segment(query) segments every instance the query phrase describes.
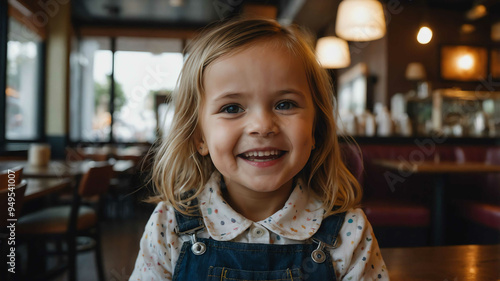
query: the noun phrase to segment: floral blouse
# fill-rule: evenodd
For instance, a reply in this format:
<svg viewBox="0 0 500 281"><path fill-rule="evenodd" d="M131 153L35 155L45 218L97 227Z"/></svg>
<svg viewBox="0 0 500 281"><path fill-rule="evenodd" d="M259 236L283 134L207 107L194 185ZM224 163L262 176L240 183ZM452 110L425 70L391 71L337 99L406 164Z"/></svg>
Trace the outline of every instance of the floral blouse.
<svg viewBox="0 0 500 281"><path fill-rule="evenodd" d="M206 229L196 235L201 238L211 238L218 241L228 241L244 243L297 244L306 243L318 229L323 218L324 210L320 201L314 198L299 179L284 207L271 216L261 221L253 222L235 211L226 203L222 196L220 184L221 175L216 171L207 183L203 191L198 198ZM340 231L339 236L341 243L337 248L330 251L334 267L338 280L389 280L388 273L372 230L370 225L361 209L353 209L347 212L344 223ZM174 231L177 224L174 213L174 208L165 202L160 202L155 209L147 224L142 238L140 242L140 249L133 272L129 280L172 280L173 273L183 242L189 241L191 237L179 235Z"/></svg>

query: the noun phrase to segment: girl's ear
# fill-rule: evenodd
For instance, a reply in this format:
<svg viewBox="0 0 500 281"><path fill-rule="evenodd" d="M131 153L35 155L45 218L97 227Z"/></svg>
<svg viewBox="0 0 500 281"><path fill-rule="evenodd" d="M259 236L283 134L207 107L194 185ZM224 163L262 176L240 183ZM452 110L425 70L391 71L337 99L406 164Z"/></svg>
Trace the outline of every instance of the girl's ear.
<svg viewBox="0 0 500 281"><path fill-rule="evenodd" d="M204 138L203 133L202 133L200 128L197 128L193 136L195 146L200 155L205 156L209 154L208 146L207 145Z"/></svg>

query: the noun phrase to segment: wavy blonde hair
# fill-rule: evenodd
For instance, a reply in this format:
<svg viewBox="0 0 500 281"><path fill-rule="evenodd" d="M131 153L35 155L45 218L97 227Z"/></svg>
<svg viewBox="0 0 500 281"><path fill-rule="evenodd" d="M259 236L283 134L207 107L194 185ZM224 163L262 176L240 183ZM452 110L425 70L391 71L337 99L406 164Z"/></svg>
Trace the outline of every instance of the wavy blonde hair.
<svg viewBox="0 0 500 281"><path fill-rule="evenodd" d="M198 152L193 138L199 121L198 114L204 92L203 81L204 71L214 60L242 49L261 40L274 41L288 49L294 56L301 59L305 70L316 112L314 134L316 144L307 163L299 175L323 202L326 210L330 210L325 216L345 211L358 205L361 198L361 190L359 184L343 163L339 146L334 115L335 104L330 77L317 61L312 46L308 42L306 34L296 26L285 27L273 20L257 19L238 19L209 29L198 36L188 48L188 56L181 72L177 89L172 96L175 107L175 112L170 131L166 137L158 142L155 148L155 159L152 171L152 179L157 195L149 201L157 202L161 200L167 201L182 213L189 213L197 206L189 206L189 202L199 195L215 168L209 156L201 156ZM181 198L181 194L192 191L186 198Z"/></svg>

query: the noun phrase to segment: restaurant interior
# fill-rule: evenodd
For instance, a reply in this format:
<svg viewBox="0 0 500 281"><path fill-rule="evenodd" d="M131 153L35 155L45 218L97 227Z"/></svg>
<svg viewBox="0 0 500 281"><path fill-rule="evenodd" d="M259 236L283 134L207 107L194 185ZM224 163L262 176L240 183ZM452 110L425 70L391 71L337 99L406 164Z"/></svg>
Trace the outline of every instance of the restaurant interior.
<svg viewBox="0 0 500 281"><path fill-rule="evenodd" d="M372 226L392 280L500 280L500 1L494 0L133 0L1 0L0 7L0 87L5 89L5 95L0 95L0 139L1 261L0 280L128 280L133 269L144 227L155 205L144 202L152 193L150 175L155 141L166 136L174 112L169 100L186 57L186 45L208 25L241 17L272 18L284 25L296 24L308 32L318 60L331 76L336 102L337 127L344 161L363 189L361 206Z"/></svg>

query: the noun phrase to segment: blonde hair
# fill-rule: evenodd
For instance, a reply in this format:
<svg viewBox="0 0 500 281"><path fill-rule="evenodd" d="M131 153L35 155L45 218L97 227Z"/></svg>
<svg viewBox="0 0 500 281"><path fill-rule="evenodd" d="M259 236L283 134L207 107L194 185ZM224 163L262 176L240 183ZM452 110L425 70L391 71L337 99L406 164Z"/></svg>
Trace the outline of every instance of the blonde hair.
<svg viewBox="0 0 500 281"><path fill-rule="evenodd" d="M152 174L152 180L158 195L152 201L166 200L182 213L189 213L197 206L189 206L188 202L196 198L201 192L215 168L209 156L203 156L199 154L193 139L199 120L198 114L204 92L203 83L204 70L216 59L239 50L264 39L268 40L272 39L286 48L296 57L302 59L316 111L314 132L315 148L311 153L309 160L298 176L303 178L318 197L322 199L326 210L331 210L325 216L345 211L359 204L361 197L361 189L355 178L342 162L336 129L336 122L333 115L335 104L330 77L317 61L312 48L304 34L297 26L285 27L273 20L255 19L239 19L216 27L202 33L188 49L188 57L182 69L177 90L173 94L175 112L170 131L166 137L157 144ZM181 198L181 194L192 191L186 198Z"/></svg>

